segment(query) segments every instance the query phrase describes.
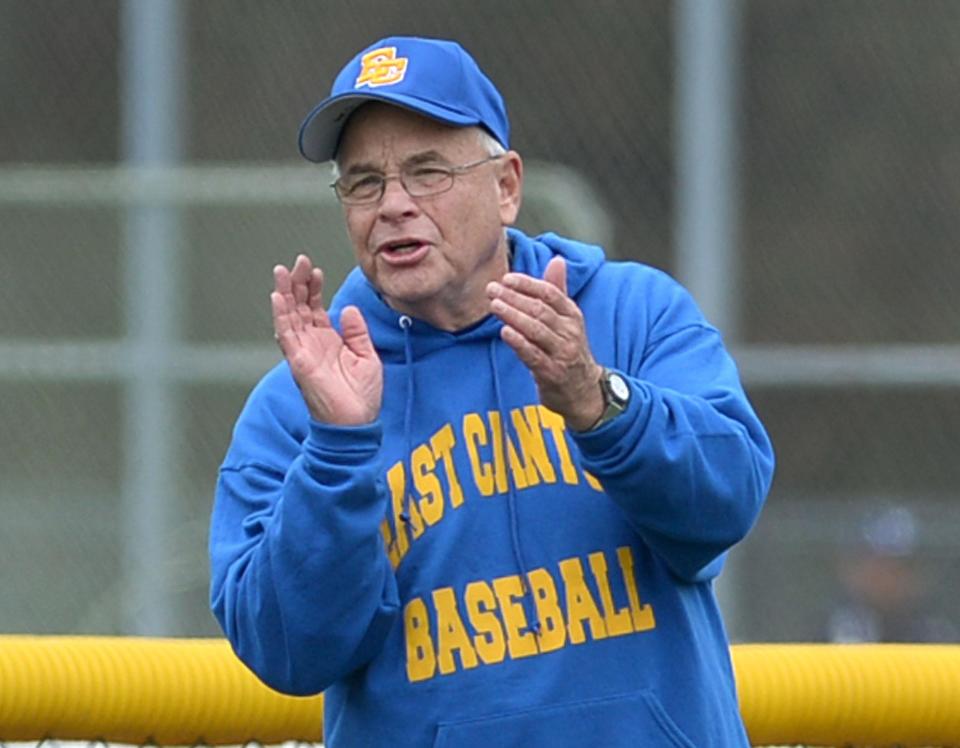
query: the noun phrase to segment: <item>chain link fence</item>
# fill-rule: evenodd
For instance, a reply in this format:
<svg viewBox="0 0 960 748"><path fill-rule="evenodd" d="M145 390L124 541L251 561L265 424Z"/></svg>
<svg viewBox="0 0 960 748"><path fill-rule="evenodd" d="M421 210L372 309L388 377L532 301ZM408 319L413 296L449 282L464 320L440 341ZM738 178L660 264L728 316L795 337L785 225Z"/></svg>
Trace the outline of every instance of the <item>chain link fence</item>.
<svg viewBox="0 0 960 748"><path fill-rule="evenodd" d="M864 518L875 508L903 505L912 511L911 604L960 622L960 603L952 592L960 558L954 539L960 529L956 347L960 339L960 254L960 98L954 94L960 68L960 5L948 0L745 0L731 4L739 20L736 53L740 280L734 292L740 320L736 349L752 398L774 437L780 465L773 493L755 532L731 557L731 632L737 640L822 640L832 609L853 594L849 558L863 549ZM171 362L165 389L173 432L163 470L148 493L167 502L157 544L164 549L165 607L175 612L161 634L219 634L207 608L206 531L214 480L235 418L257 375L271 365L269 309L270 267L305 250L344 273L350 256L336 209L325 194L326 173L298 163L296 128L345 60L374 39L397 32L457 38L477 57L509 102L515 145L549 187L527 201L521 223L527 230L559 229L604 242L610 256L642 260L675 273L676 184L677 5L670 2L497 0L393 2L208 0L181 3L182 153L190 185L229 163L237 172L218 172L216 185L163 202L176 216L178 239L167 250ZM100 173L122 164L129 36L123 24L124 4L109 0L0 0L0 424L0 587L4 593L0 630L12 633L128 633L137 621L135 548L129 548L130 496L137 493L137 392L123 362L138 299L132 297L129 221L138 203ZM803 363L822 353L852 356L845 381L831 384L831 365L785 382L754 363L762 359ZM316 184L287 198L264 181L295 168ZM906 347L904 373L883 376L888 346ZM912 375L925 350L944 356L925 380ZM593 222L565 220L586 202L595 206ZM550 202L550 186L571 188L572 203ZM866 349L878 355L868 372L857 356ZM559 165L570 182L551 176ZM235 192L254 179L246 198Z"/></svg>

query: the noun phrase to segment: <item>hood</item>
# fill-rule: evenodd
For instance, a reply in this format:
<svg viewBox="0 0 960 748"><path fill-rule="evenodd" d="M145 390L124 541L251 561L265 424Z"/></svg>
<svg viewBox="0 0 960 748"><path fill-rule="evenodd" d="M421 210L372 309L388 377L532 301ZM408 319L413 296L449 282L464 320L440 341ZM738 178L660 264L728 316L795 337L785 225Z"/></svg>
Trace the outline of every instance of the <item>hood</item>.
<svg viewBox="0 0 960 748"><path fill-rule="evenodd" d="M512 270L541 278L549 261L556 255L564 257L567 263L568 293L575 299L605 260L602 248L564 238L552 233L531 237L516 229L508 229L508 239L513 251ZM338 327L340 311L347 305L356 305L362 310L376 348L385 362L404 360L405 335L400 323L401 314L388 306L358 266L348 276L332 300L330 314L333 324ZM440 330L414 317L409 331L418 357L442 348L466 341L487 339L499 336L502 324L495 316L490 315L461 331L451 332Z"/></svg>

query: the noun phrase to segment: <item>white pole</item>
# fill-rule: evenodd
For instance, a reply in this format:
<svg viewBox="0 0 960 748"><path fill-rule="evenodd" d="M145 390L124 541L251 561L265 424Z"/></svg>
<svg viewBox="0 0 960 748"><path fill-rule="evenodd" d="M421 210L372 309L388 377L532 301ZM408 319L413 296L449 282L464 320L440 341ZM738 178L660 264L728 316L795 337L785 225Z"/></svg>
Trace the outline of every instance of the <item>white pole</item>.
<svg viewBox="0 0 960 748"><path fill-rule="evenodd" d="M676 104L674 124L676 135L676 195L675 224L677 271L679 279L689 288L713 324L717 325L729 342L739 342L738 285L739 281L738 226L739 214L738 139L737 124L739 59L738 55L740 0L678 0L676 8Z"/></svg>
<svg viewBox="0 0 960 748"><path fill-rule="evenodd" d="M171 584L173 558L169 554L177 508L176 401L172 383L165 372L179 333L176 279L182 231L176 206L138 203L125 211L125 312L128 353L132 362L132 376L126 381L124 449L124 627L127 633L142 635L174 635L179 617ZM121 52L122 158L131 169L168 166L179 161L182 153L182 5L179 0L125 0L120 8Z"/></svg>
<svg viewBox="0 0 960 748"><path fill-rule="evenodd" d="M740 0L677 0L675 20L676 78L675 111L676 155L675 235L678 278L688 287L710 321L720 329L729 345L740 340L738 228L739 215L738 152L737 126ZM742 574L737 572L737 549L728 557L726 569L717 584L717 594L731 638L737 639L745 630Z"/></svg>

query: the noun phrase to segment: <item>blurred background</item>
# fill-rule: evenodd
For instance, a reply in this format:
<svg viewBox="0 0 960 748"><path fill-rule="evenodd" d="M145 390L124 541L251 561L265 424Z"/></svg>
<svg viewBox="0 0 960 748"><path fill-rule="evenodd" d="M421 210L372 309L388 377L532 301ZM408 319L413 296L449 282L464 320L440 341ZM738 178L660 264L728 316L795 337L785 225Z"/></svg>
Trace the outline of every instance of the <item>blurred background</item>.
<svg viewBox="0 0 960 748"><path fill-rule="evenodd" d="M276 362L267 303L273 265L308 250L337 283L352 263L325 167L303 163L295 149L299 123L352 54L384 35L407 33L459 39L500 87L511 113L514 146L529 162L528 190L520 224L528 231L554 230L604 245L610 257L639 260L667 270L689 285L736 355L748 392L774 438L780 464L769 502L753 534L733 552L720 590L732 638L738 641L959 640L960 511L960 293L960 4L951 0L416 0L149 0L0 0L0 597L0 633L220 635L207 606L206 536L216 471L251 385Z"/></svg>

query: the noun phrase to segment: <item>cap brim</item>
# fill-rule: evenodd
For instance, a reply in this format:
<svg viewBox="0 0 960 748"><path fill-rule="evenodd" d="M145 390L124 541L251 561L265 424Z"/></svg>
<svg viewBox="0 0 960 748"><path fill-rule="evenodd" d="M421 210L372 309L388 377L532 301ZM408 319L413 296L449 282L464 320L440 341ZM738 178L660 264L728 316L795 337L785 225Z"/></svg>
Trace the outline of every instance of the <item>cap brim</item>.
<svg viewBox="0 0 960 748"><path fill-rule="evenodd" d="M396 93L355 93L351 92L326 99L307 115L299 130L299 150L306 160L318 163L331 160L335 157L343 127L353 111L366 102L377 101L401 107L453 126L467 126L480 124L479 119L453 111L441 105Z"/></svg>

